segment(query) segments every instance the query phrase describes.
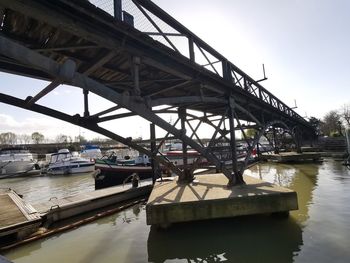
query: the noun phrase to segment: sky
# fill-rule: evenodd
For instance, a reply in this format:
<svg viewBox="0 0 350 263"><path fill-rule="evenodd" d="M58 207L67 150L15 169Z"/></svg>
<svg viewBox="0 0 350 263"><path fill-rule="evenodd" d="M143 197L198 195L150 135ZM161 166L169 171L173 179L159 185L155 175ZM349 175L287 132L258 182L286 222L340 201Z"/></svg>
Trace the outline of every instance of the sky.
<svg viewBox="0 0 350 263"><path fill-rule="evenodd" d="M297 105L296 111L302 116L322 118L329 110L337 110L343 105L350 102L350 93L348 77L350 70L350 33L348 27L350 23L350 1L344 0L220 0L213 1L205 0L180 0L174 1L162 0L153 1L236 65L255 79L263 78L262 64L265 65L267 80L261 83L267 89L284 102L291 107ZM98 135L73 125L31 112L0 103L0 133L10 131L19 134L30 134L36 131L43 133L47 138L54 138L59 134L65 134L73 137L80 134L90 139L97 137ZM81 89L61 85L53 92L42 99L37 103L65 111L70 114L83 113L83 98ZM22 98L34 95L48 84L44 82L8 74L0 72L0 92ZM109 124L123 136L139 137L148 134L148 123L138 118L132 118ZM91 113L101 111L112 105L106 100L90 95Z"/></svg>

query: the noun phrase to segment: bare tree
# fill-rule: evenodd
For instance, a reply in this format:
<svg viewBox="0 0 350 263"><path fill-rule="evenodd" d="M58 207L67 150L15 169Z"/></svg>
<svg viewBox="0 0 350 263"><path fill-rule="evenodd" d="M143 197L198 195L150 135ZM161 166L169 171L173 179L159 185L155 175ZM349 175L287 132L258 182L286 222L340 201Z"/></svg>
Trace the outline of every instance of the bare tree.
<svg viewBox="0 0 350 263"><path fill-rule="evenodd" d="M1 133L0 136L0 144L8 144L13 145L17 143L17 135L11 132L7 132L5 133Z"/></svg>
<svg viewBox="0 0 350 263"><path fill-rule="evenodd" d="M347 125L350 129L350 103L346 104L344 104L340 110L340 113L341 117L343 120L346 126Z"/></svg>
<svg viewBox="0 0 350 263"><path fill-rule="evenodd" d="M72 137L68 135L60 134L58 136L57 134L55 141L58 143L72 143L73 141Z"/></svg>
<svg viewBox="0 0 350 263"><path fill-rule="evenodd" d="M26 134L19 134L21 135L17 135L17 142L21 144L29 144L31 140L31 136Z"/></svg>

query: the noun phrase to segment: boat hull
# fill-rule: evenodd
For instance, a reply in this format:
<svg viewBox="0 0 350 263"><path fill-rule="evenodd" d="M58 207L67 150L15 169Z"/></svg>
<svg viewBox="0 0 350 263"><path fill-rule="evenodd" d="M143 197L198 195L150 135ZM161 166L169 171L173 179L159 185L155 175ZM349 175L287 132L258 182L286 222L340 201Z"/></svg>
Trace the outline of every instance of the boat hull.
<svg viewBox="0 0 350 263"><path fill-rule="evenodd" d="M64 175L68 174L87 173L92 172L95 170L95 166L94 163L89 164L72 165L62 166L62 165L55 167L50 167L47 172L48 174L53 175Z"/></svg>
<svg viewBox="0 0 350 263"><path fill-rule="evenodd" d="M123 184L128 177L134 173L138 173L137 174L141 180L151 178L153 174L151 166L124 165L110 164L100 164L96 163L95 168L96 170L100 170L100 172L95 178L95 190L118 185ZM130 180L127 181L130 182Z"/></svg>
<svg viewBox="0 0 350 263"><path fill-rule="evenodd" d="M19 176L24 174L32 170L34 170L35 164L33 161L10 161L8 162L0 162L0 178L4 177L13 176Z"/></svg>

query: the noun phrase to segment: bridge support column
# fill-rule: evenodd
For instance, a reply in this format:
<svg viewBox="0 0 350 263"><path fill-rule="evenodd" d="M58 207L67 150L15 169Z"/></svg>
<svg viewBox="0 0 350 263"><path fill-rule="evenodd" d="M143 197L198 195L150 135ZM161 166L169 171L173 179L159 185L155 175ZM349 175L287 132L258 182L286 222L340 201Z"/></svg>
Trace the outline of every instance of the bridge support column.
<svg viewBox="0 0 350 263"><path fill-rule="evenodd" d="M151 163L153 175L152 180L153 178L153 185L159 176L159 163L155 160L156 152L156 140L155 125L156 124L152 123L150 125L150 133L151 145L150 143L152 155L151 158Z"/></svg>
<svg viewBox="0 0 350 263"><path fill-rule="evenodd" d="M273 141L274 149L274 153L277 154L279 153L279 149L277 145L276 130L274 126L272 127L273 133Z"/></svg>
<svg viewBox="0 0 350 263"><path fill-rule="evenodd" d="M229 107L228 114L230 129L230 142L231 152L232 166L232 170L231 177L230 177L228 185L231 186L236 185L245 184L242 173L238 168L237 155L237 151L235 134L234 115L235 117L234 110L234 102L232 98L230 98L229 101Z"/></svg>
<svg viewBox="0 0 350 263"><path fill-rule="evenodd" d="M83 91L84 97L84 117L86 117L90 116L89 111L88 101L88 97L89 91L84 89Z"/></svg>
<svg viewBox="0 0 350 263"><path fill-rule="evenodd" d="M297 128L296 128L295 133L294 137L295 135L296 147L297 153L302 153L301 146L301 137L302 137L300 133L300 130Z"/></svg>
<svg viewBox="0 0 350 263"><path fill-rule="evenodd" d="M121 21L122 19L122 0L114 0L114 18Z"/></svg>
<svg viewBox="0 0 350 263"><path fill-rule="evenodd" d="M187 150L187 145L183 140L182 142L182 146L183 164L182 175L179 176L178 184L179 183L187 183L193 181L193 175L188 165ZM178 110L178 114L180 119L181 125L181 131L184 136L186 133L186 129L185 125L186 119L186 109L184 108L179 108Z"/></svg>
<svg viewBox="0 0 350 263"><path fill-rule="evenodd" d="M141 61L140 57L135 57L137 56L133 57L133 67L134 85L134 95L139 96L141 95L140 84L139 70L141 62Z"/></svg>

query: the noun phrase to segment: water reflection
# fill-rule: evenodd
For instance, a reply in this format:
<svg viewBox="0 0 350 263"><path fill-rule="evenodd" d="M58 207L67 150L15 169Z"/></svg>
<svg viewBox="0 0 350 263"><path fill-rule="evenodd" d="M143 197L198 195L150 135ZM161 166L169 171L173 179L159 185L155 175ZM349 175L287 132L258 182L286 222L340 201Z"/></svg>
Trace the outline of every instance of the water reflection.
<svg viewBox="0 0 350 263"><path fill-rule="evenodd" d="M222 261L235 262L259 262L263 259L264 262L292 262L294 253L298 251L302 243L302 230L293 218L285 219L279 219L266 216L255 216L253 217L243 217L231 219L226 219L174 225L165 231L152 227L148 239L148 261L157 263L172 259L177 261L181 259L185 262L218 262Z"/></svg>
<svg viewBox="0 0 350 263"><path fill-rule="evenodd" d="M24 200L29 201L31 204L38 203L48 200L52 197L56 197L59 198L84 192L90 191L94 191L94 180L90 173L83 173L81 174L67 175L45 176L10 178L1 180L1 188L10 188L23 195Z"/></svg>
<svg viewBox="0 0 350 263"><path fill-rule="evenodd" d="M256 166L252 167L247 173L247 174L260 179L266 181L285 187L289 188L297 192L299 209L291 212L292 217L296 218L299 223L304 223L309 217L309 207L313 202L313 190L317 187L320 164L315 163L301 164L292 164L294 165L271 163L261 163Z"/></svg>
<svg viewBox="0 0 350 263"><path fill-rule="evenodd" d="M254 216L194 223L175 225L163 232L152 227L148 239L148 254L150 262L164 262L170 259L177 260L184 260L184 262L218 262L222 261L235 262L258 262L262 259L266 262L292 262L294 257L298 252L303 244L302 233L302 227L309 217L309 208L312 203L314 189L317 187L320 164L296 164L292 165L268 163L263 163L251 168L248 175L285 187L291 188L298 193L299 210L291 212L289 219L278 219L267 216Z"/></svg>

